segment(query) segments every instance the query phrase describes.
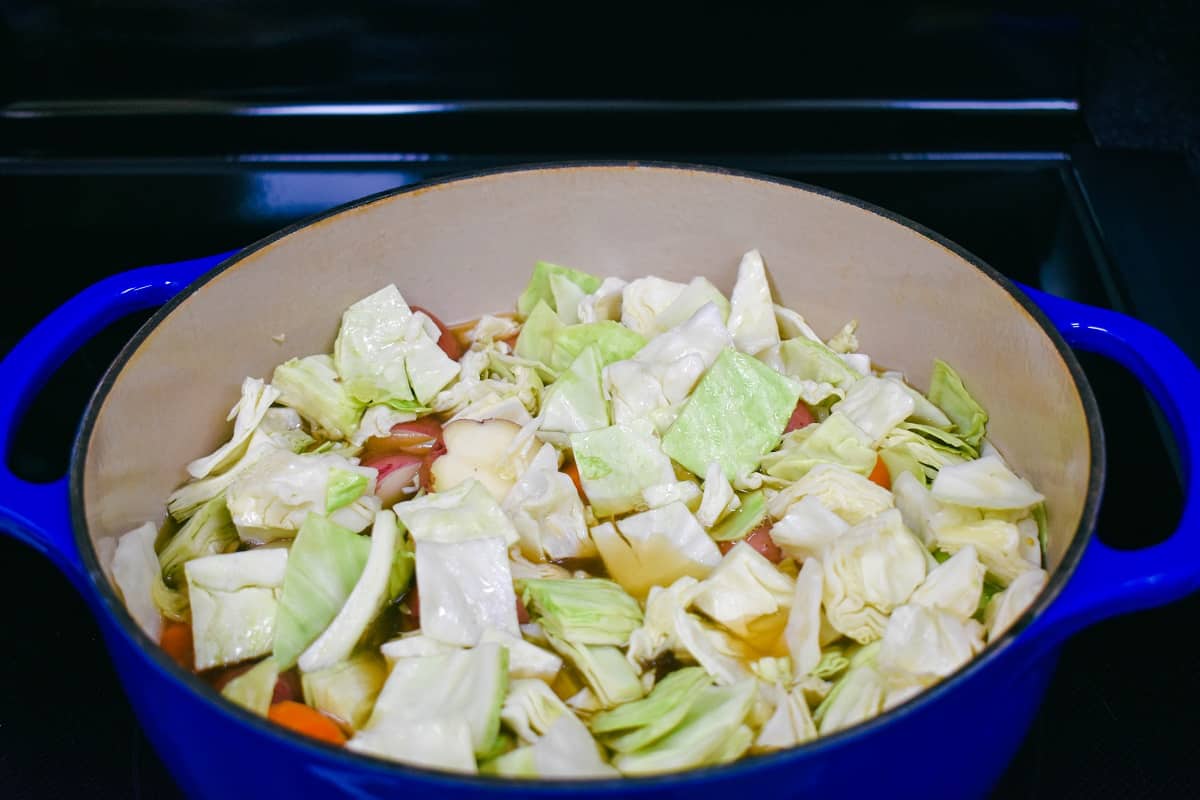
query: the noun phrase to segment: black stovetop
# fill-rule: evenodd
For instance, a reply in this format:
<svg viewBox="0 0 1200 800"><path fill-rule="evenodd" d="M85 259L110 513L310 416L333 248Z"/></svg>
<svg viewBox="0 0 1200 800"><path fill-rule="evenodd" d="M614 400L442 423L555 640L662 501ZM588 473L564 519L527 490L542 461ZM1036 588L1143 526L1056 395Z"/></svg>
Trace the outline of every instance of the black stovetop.
<svg viewBox="0 0 1200 800"><path fill-rule="evenodd" d="M1200 195L1182 160L1100 151L1086 144L1073 102L1039 104L653 104L430 104L428 108L362 106L349 116L328 109L186 104L137 115L120 106L25 106L0 112L0 195L8 276L36 273L39 289L23 292L0 319L0 353L74 291L116 270L234 249L297 219L365 194L435 176L497 164L578 157L653 158L721 164L785 176L850 194L899 212L953 239L1015 279L1076 299L1125 311L1161 327L1195 357L1200 356L1200 327L1173 298L1200 296L1193 267ZM0 538L0 628L8 639L0 665L0 783L6 796L175 797L178 793L132 716L87 609L62 577L32 552ZM1192 768L1193 668L1174 643L1194 626L1200 598L1098 625L1066 644L1054 682L1026 743L997 789L998 797L1200 797L1200 778ZM1099 532L1108 542L1131 547L1156 541L1172 528L1182 502L1174 457L1147 396L1125 372L1098 358L1082 357L1098 399L1108 436L1109 473ZM18 472L39 480L62 474L75 422L101 371L144 316L118 323L74 357L34 404L9 458ZM753 147L740 148L746 126L766 131ZM865 145L864 124L888 146ZM987 747L987 720L979 720L979 747ZM483 130L488 149L467 146Z"/></svg>

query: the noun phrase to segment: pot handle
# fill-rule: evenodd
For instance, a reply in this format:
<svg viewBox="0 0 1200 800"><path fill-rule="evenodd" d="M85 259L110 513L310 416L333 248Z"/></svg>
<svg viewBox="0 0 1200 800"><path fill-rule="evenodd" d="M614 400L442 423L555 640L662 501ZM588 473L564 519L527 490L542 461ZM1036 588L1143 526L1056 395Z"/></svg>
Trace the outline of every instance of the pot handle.
<svg viewBox="0 0 1200 800"><path fill-rule="evenodd" d="M1031 631L1056 641L1089 624L1117 614L1149 608L1175 601L1200 588L1200 472L1196 463L1200 449L1200 369L1162 332L1126 315L1060 298L1028 287L1021 287L1042 309L1072 347L1110 357L1131 371L1159 404L1177 440L1185 479L1184 509L1177 530L1164 542L1134 551L1119 551L1092 537L1073 576L1054 603L1031 626Z"/></svg>
<svg viewBox="0 0 1200 800"><path fill-rule="evenodd" d="M0 450L0 534L7 533L45 554L74 581L83 575L82 565L73 540L67 477L44 483L29 482L15 475L8 466L8 455L13 435L24 413L46 381L70 355L104 327L133 312L166 303L193 280L237 251L218 255L140 268L107 277L77 294L37 324L0 362Z"/></svg>

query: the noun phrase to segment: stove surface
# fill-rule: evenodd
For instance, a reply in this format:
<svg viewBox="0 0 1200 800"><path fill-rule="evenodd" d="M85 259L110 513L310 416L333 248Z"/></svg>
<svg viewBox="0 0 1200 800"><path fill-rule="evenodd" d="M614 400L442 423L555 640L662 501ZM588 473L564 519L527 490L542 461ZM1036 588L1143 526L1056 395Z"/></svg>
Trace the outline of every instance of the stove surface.
<svg viewBox="0 0 1200 800"><path fill-rule="evenodd" d="M1117 162L1089 150L846 156L691 154L689 159L762 171L841 191L896 211L958 242L1013 278L1080 301L1126 310L1163 327L1197 358L1200 331L1159 288L1174 280L1180 291L1195 286L1196 276L1177 270L1195 237L1153 214L1153 199L1121 197L1131 182L1146 181L1159 192L1174 185L1172 202L1199 205L1195 185L1178 177L1171 164ZM8 275L31 269L48 278L0 317L0 353L69 295L105 275L134 266L199 256L245 245L299 218L363 195L438 175L532 157L457 156L444 158L309 153L300 155L92 158L0 158L0 186ZM174 797L180 795L133 718L86 606L46 561L8 539L0 539L0 562L7 566L0 587L0 625L9 640L0 668L0 777L7 796ZM1194 626L1200 597L1180 604L1099 624L1067 643L1045 704L1020 753L996 790L996 797L1200 797L1189 731L1195 714L1192 665L1163 646ZM1164 441L1157 412L1134 379L1105 360L1081 357L1106 423L1110 467L1098 535L1121 546L1143 545L1164 537L1180 515L1180 484L1171 447ZM109 361L146 315L117 323L68 362L35 403L8 458L15 469L33 480L61 475L82 406ZM979 747L987 747L987 720L979 720ZM1153 234L1157 247L1137 246Z"/></svg>

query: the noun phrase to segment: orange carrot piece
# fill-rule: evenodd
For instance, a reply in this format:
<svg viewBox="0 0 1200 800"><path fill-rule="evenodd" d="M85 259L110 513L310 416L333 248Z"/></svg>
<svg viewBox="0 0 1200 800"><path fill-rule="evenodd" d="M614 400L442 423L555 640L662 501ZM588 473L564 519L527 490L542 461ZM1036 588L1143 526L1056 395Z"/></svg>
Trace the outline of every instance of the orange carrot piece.
<svg viewBox="0 0 1200 800"><path fill-rule="evenodd" d="M891 486L890 474L883 460L877 457L876 463L868 479L884 488L890 490Z"/></svg>
<svg viewBox="0 0 1200 800"><path fill-rule="evenodd" d="M569 461L562 467L562 471L570 477L575 485L579 495L584 502L587 502L586 495L582 486L581 479L577 466L574 461Z"/></svg>
<svg viewBox="0 0 1200 800"><path fill-rule="evenodd" d="M317 711L301 703L289 700L272 704L269 708L268 718L277 724L307 736L340 746L345 744L346 736L334 721Z"/></svg>
<svg viewBox="0 0 1200 800"><path fill-rule="evenodd" d="M172 659L186 669L190 670L194 668L194 651L191 624L175 621L165 621L160 637L160 645Z"/></svg>

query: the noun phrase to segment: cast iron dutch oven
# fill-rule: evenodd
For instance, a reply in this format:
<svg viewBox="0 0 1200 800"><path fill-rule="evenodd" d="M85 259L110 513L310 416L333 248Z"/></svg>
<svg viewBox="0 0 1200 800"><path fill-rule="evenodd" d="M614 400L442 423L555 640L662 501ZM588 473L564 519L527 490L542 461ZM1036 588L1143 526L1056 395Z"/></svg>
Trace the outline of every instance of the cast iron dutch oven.
<svg viewBox="0 0 1200 800"><path fill-rule="evenodd" d="M104 325L134 310L162 304L111 366L91 401L76 437L69 475L49 484L28 484L0 466L0 526L52 557L92 607L129 698L147 734L183 789L195 797L256 798L301 796L431 798L478 797L681 798L873 796L966 797L984 793L1010 760L1038 707L1063 639L1081 627L1113 614L1170 602L1194 590L1200 580L1197 453L1200 449L1200 374L1187 357L1162 334L1133 319L1019 287L955 245L900 217L831 192L765 177L693 166L582 163L487 172L411 187L360 200L280 232L234 255L142 268L107 278L73 298L32 331L0 364L0 444L6 450L21 411L64 358ZM509 308L538 258L628 279L650 273L682 281L701 273L728 291L739 255L752 247L763 251L782 302L802 310L817 330L832 331L847 319L858 319L863 350L925 387L933 356L952 362L992 416L988 434L1010 461L1049 498L1048 588L1007 635L938 686L873 720L793 750L744 759L732 765L652 778L567 783L516 781L449 775L362 756L293 734L225 701L203 681L174 664L132 621L115 592L105 563L117 536L146 520L164 518L164 497L185 478L184 465L226 439L225 413L243 375L264 376L286 358L329 351L345 306L393 281L409 299L452 321ZM1187 482L1187 504L1178 531L1161 544L1134 552L1116 552L1092 535L1104 477L1103 434L1093 397L1071 347L1103 353L1129 368L1158 401L1177 438Z"/></svg>

